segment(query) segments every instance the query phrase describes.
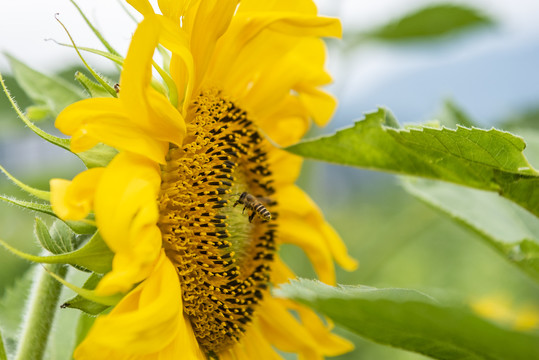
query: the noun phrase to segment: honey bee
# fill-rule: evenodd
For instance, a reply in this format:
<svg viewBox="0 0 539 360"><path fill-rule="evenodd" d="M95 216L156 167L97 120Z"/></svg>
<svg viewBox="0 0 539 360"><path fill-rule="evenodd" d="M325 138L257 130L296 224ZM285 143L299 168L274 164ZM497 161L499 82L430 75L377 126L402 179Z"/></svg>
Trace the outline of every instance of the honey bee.
<svg viewBox="0 0 539 360"><path fill-rule="evenodd" d="M254 196L246 192L243 192L233 206L234 207L239 204L243 204L244 206L242 213L246 208L252 211L249 217L249 222L251 222L256 214L265 221L269 221L271 218L271 214L259 200Z"/></svg>

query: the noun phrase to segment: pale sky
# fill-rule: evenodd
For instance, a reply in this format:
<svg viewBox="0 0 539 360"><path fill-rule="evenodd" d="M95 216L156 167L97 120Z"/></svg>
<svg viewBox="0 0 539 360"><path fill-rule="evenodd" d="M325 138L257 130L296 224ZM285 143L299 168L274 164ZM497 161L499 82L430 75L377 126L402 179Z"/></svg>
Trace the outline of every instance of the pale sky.
<svg viewBox="0 0 539 360"><path fill-rule="evenodd" d="M69 0L20 0L14 1L0 0L0 51L10 53L42 71L51 71L61 69L68 62L77 62L76 56L72 50L58 46L52 42L44 39L52 39L62 42L68 42L67 36L54 17L54 13L60 13L59 17L70 31L79 46L100 46L97 41L90 32ZM375 24L380 24L390 18L396 17L410 9L434 2L425 0L384 0L370 1L348 0L318 0L320 12L329 15L337 15L341 17L345 29L367 29ZM514 42L532 36L539 37L539 0L517 0L513 1L497 0L473 0L459 3L471 4L485 10L493 16L501 20L505 32L510 33ZM115 0L79 0L78 2L87 15L102 32L121 52L126 50L134 25ZM6 72L8 68L6 60L0 56L0 71Z"/></svg>

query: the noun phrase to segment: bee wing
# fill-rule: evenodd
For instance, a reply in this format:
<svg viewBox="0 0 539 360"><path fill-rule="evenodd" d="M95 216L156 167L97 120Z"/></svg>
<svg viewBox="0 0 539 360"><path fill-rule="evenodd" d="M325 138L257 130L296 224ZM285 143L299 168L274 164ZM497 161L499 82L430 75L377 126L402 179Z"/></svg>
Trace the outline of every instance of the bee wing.
<svg viewBox="0 0 539 360"><path fill-rule="evenodd" d="M257 200L264 204L268 206L276 204L275 203L275 201L268 197L257 197Z"/></svg>

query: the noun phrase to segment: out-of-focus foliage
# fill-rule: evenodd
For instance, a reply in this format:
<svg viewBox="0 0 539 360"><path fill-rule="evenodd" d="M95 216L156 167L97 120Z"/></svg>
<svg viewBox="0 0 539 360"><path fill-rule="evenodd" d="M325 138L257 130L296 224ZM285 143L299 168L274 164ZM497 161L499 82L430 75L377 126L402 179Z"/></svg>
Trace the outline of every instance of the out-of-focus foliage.
<svg viewBox="0 0 539 360"><path fill-rule="evenodd" d="M460 4L439 3L418 9L377 28L361 34L354 35L350 34L349 39L351 42L365 39L389 42L395 42L423 40L432 40L439 37L476 28L492 25L495 23L493 19L477 9Z"/></svg>
<svg viewBox="0 0 539 360"><path fill-rule="evenodd" d="M534 279L539 282L539 222L536 217L509 201L491 192L482 191L446 183L415 179L410 179L405 182L405 187L410 193L474 231L483 238L506 258L528 273Z"/></svg>
<svg viewBox="0 0 539 360"><path fill-rule="evenodd" d="M21 87L34 103L32 107L27 109L27 115L32 121L41 120L48 117L55 118L63 108L76 101L81 100L84 96L83 92L78 88L58 77L46 76L34 70L12 56L8 56L13 74L18 83Z"/></svg>

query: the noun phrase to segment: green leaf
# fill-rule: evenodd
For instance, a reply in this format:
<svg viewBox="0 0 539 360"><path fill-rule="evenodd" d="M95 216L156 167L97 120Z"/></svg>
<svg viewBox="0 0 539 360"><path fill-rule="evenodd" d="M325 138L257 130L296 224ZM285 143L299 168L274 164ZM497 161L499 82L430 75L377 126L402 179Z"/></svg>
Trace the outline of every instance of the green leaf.
<svg viewBox="0 0 539 360"><path fill-rule="evenodd" d="M35 211L43 213L50 215L55 216L54 212L52 211L52 207L48 204L32 202L18 199L13 197L1 196L0 194L0 200L25 208L29 210Z"/></svg>
<svg viewBox="0 0 539 360"><path fill-rule="evenodd" d="M16 198L4 196L0 195L0 200L30 210L39 212L56 217L52 209L51 205L42 203L31 202L22 200ZM72 230L78 234L93 234L96 230L95 224L91 220L71 221L67 221L65 222Z"/></svg>
<svg viewBox="0 0 539 360"><path fill-rule="evenodd" d="M399 174L417 176L450 182L485 190L494 191L525 208L539 217L539 176L522 153L525 147L524 141L515 135L495 129L487 130L459 127L455 130L422 126L405 129L396 128L393 116L383 108L374 113L367 114L365 119L356 123L353 127L342 130L333 135L303 142L286 148L290 152L309 158L374 170L392 172Z"/></svg>
<svg viewBox="0 0 539 360"><path fill-rule="evenodd" d="M539 220L513 203L490 192L466 188L456 185L419 179L409 179L403 182L406 190L424 202L447 215L459 223L477 234L491 245L506 259L519 267L537 281L539 281Z"/></svg>
<svg viewBox="0 0 539 360"><path fill-rule="evenodd" d="M79 153L75 153L83 162L87 168L102 167L108 166L107 165L118 152L116 149L104 144L100 143L95 146L89 150Z"/></svg>
<svg viewBox="0 0 539 360"><path fill-rule="evenodd" d="M53 116L48 106L44 105L34 105L26 108L26 114L29 120L34 121L40 121Z"/></svg>
<svg viewBox="0 0 539 360"><path fill-rule="evenodd" d="M76 296L64 302L61 306L61 308L74 308L79 309L84 312L91 315L95 315L99 314L109 307L109 305L104 305L87 299L80 295L76 295ZM94 290L99 282L102 278L102 276L94 273L87 280L83 285L83 289Z"/></svg>
<svg viewBox="0 0 539 360"><path fill-rule="evenodd" d="M62 254L71 252L74 250L76 243L76 237L74 232L62 221L58 220L54 222L50 229L37 217L35 220L35 233L41 245L47 250L53 254Z"/></svg>
<svg viewBox="0 0 539 360"><path fill-rule="evenodd" d="M48 228L39 218L35 218L34 231L36 237L43 248L54 254L62 253L56 251L57 245L53 241L50 235Z"/></svg>
<svg viewBox="0 0 539 360"><path fill-rule="evenodd" d="M471 311L468 307L442 304L430 297L415 290L399 289L377 289L361 286L341 286L336 288L314 281L302 280L283 285L275 292L279 295L285 296L302 303L318 311L331 319L338 325L364 337L379 343L423 354L437 359L498 360L520 360L539 359L539 335L534 333L525 333L503 328L480 317Z"/></svg>
<svg viewBox="0 0 539 360"><path fill-rule="evenodd" d="M92 271L100 273L105 273L111 270L113 254L97 232L83 247L71 252L57 255L45 256L38 256L25 253L14 248L2 240L0 240L0 245L4 246L7 250L20 257L33 262L53 264L59 263L68 264L75 266L79 266Z"/></svg>
<svg viewBox="0 0 539 360"><path fill-rule="evenodd" d="M399 19L394 20L378 28L371 31L363 35L368 38L381 41L394 42L416 40L430 40L437 39L443 36L457 32L470 29L495 24L492 19L477 9L463 5L449 4L436 4L422 8L410 13Z"/></svg>
<svg viewBox="0 0 539 360"><path fill-rule="evenodd" d="M7 55L13 73L17 81L29 97L38 105L46 106L54 118L67 106L83 98L84 97L78 88L68 83L62 79L45 75L31 68L12 56Z"/></svg>

